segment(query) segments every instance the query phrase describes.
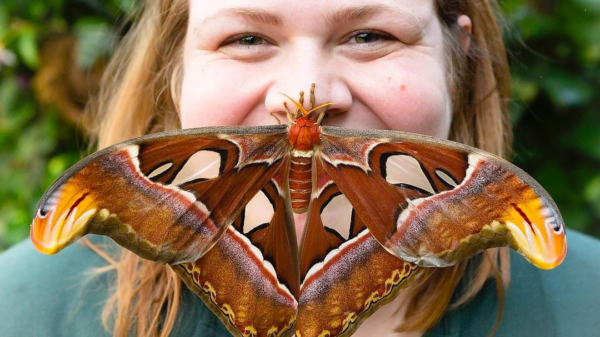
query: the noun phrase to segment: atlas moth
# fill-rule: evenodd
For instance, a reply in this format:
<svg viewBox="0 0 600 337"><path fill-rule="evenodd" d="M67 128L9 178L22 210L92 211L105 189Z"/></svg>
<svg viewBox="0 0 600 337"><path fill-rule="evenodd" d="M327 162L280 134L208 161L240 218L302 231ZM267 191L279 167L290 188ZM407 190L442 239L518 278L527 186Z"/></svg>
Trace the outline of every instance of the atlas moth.
<svg viewBox="0 0 600 337"><path fill-rule="evenodd" d="M387 130L357 130L320 125L331 102L316 106L312 84L308 111L301 93L293 112L284 105L289 124L249 127L209 127L152 134L118 144L92 154L70 168L48 190L39 203L30 232L34 246L43 253L54 254L88 233L105 235L145 259L171 265L192 292L198 295L234 336L350 336L367 316L395 297L401 289L426 268L450 266L491 247L510 246L537 267L549 270L563 262L567 248L564 222L550 195L524 171L496 156L468 146L423 135ZM298 248L292 212L307 212L302 241Z"/></svg>

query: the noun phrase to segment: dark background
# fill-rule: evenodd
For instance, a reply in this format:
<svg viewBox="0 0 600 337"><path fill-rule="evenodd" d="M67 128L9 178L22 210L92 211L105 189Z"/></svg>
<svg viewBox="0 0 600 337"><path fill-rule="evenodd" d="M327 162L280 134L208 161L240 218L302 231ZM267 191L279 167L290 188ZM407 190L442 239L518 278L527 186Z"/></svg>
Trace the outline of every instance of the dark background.
<svg viewBox="0 0 600 337"><path fill-rule="evenodd" d="M0 251L26 238L36 205L44 191L60 174L87 152L84 127L80 121L81 111L90 94L96 90L99 77L116 43L126 30L133 16L133 0L1 0L0 5ZM512 93L511 112L515 133L515 151L512 160L539 181L556 200L567 226L600 238L600 0L500 0L500 6L505 17L505 34L512 70Z"/></svg>

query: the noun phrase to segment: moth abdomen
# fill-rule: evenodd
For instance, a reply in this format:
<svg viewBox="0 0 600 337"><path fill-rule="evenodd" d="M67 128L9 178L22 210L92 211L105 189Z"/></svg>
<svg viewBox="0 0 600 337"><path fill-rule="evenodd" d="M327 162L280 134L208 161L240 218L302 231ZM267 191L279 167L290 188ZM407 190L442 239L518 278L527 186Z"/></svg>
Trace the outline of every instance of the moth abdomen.
<svg viewBox="0 0 600 337"><path fill-rule="evenodd" d="M298 156L294 154L291 159L290 166L289 182L291 202L294 212L298 213L302 213L306 211L308 207L312 190L312 155L307 157L302 156Z"/></svg>

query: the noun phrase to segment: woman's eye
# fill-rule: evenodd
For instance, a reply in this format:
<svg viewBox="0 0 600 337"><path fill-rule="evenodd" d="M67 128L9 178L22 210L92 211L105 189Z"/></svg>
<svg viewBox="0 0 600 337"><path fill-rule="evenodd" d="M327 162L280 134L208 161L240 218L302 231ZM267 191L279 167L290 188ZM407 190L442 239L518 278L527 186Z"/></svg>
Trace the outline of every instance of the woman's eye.
<svg viewBox="0 0 600 337"><path fill-rule="evenodd" d="M371 43L379 40L380 36L372 33L362 33L355 35L355 41L358 43Z"/></svg>
<svg viewBox="0 0 600 337"><path fill-rule="evenodd" d="M262 45L268 42L262 37L257 35L248 34L243 35L237 35L229 38L222 43L221 46L235 45L244 46L255 46Z"/></svg>
<svg viewBox="0 0 600 337"><path fill-rule="evenodd" d="M219 50L233 58L242 61L249 61L247 62L264 60L272 56L276 49L276 43L268 37L257 33L245 32L230 37L224 40L219 47Z"/></svg>
<svg viewBox="0 0 600 337"><path fill-rule="evenodd" d="M264 43L263 38L258 36L245 36L238 39L239 43L243 45L259 45Z"/></svg>
<svg viewBox="0 0 600 337"><path fill-rule="evenodd" d="M391 40L394 38L389 35L377 32L367 31L363 31L365 32L360 32L356 33L350 37L349 42L356 44L371 44Z"/></svg>

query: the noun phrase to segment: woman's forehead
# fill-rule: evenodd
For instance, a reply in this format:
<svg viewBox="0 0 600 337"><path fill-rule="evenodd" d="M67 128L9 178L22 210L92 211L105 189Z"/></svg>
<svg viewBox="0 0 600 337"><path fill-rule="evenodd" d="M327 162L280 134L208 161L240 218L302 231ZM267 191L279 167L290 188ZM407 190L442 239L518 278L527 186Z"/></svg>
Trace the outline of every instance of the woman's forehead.
<svg viewBox="0 0 600 337"><path fill-rule="evenodd" d="M404 21L413 21L414 25L424 26L426 21L434 13L433 0L361 0L357 1L337 0L304 0L300 2L292 0L255 0L250 3L245 0L223 0L218 2L209 0L191 0L190 22L201 25L230 20L240 20L276 26L282 26L306 22L312 24L321 24L329 26L342 26L363 19L382 17L395 17Z"/></svg>

